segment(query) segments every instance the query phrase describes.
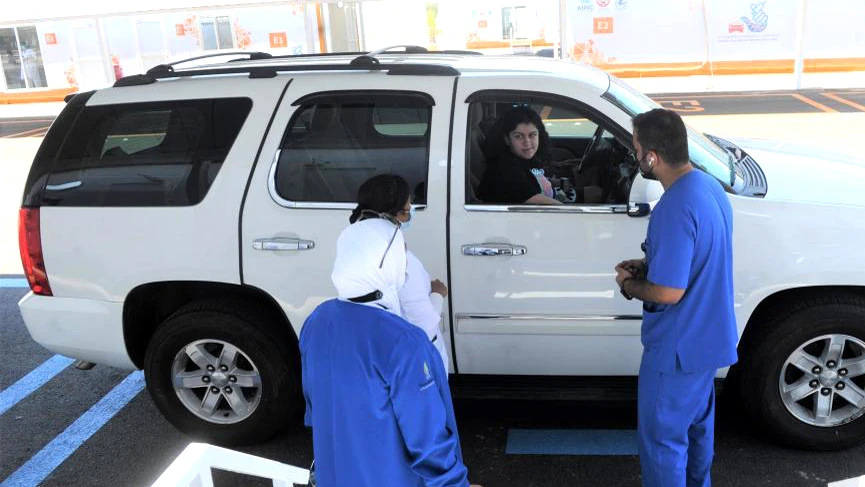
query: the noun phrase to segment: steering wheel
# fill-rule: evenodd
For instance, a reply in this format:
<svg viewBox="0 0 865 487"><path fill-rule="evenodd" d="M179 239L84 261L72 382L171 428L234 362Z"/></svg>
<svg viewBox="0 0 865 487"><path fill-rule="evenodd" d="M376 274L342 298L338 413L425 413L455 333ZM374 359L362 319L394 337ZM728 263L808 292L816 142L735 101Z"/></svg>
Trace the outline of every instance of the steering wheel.
<svg viewBox="0 0 865 487"><path fill-rule="evenodd" d="M583 163L585 162L588 157L594 150L598 145L604 130L603 126L599 125L598 126L593 135L583 155L577 168L577 173L581 172Z"/></svg>

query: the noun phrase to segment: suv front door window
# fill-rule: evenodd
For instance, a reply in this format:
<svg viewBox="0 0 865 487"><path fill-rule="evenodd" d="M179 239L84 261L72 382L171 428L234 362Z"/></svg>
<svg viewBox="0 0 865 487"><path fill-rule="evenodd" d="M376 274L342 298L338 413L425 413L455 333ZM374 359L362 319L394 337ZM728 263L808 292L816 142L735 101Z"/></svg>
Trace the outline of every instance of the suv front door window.
<svg viewBox="0 0 865 487"><path fill-rule="evenodd" d="M467 179L471 186L468 196L468 203L500 204L495 201L482 201L478 199L477 189L487 171L496 171L496 161L488 159L482 148L489 142L488 137L499 137L489 132L496 119L515 106L527 106L538 113L549 136L550 144L547 157L540 161L543 166L544 174L551 182L556 191L556 198L568 205L579 206L592 205L594 213L599 211L598 204L609 207L625 205L628 199L631 183L636 173L635 166L629 156L631 151L624 135L616 136L608 127L612 127L611 122L600 120L596 114L576 103L569 104L561 99L544 99L543 94L521 94L517 95L497 94L476 98L469 110L470 116L468 132L470 149L467 154L469 169Z"/></svg>

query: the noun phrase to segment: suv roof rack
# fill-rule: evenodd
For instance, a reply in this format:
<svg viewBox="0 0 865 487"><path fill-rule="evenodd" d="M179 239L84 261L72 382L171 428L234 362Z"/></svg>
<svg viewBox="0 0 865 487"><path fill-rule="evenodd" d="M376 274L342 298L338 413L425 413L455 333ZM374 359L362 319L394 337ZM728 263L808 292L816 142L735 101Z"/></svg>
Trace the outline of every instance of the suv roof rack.
<svg viewBox="0 0 865 487"><path fill-rule="evenodd" d="M403 48L402 54L438 54L483 55L479 52L463 50L430 51L423 47L414 45L395 45L368 52L343 52L287 55L274 56L265 52L236 52L214 53L157 65L147 70L145 74L132 75L121 78L114 83L113 87L137 86L155 83L158 79L167 78L222 74L248 73L251 78L266 78L275 77L278 71L336 71L369 70L385 71L391 75L459 76L460 72L453 67L435 64L382 64L376 56L395 49ZM304 64L300 65L278 64L267 66L259 66L227 65L236 61L285 59L341 56L356 55L348 64ZM245 56L228 60L224 66L176 71L173 66L198 60L226 56Z"/></svg>
<svg viewBox="0 0 865 487"><path fill-rule="evenodd" d="M367 55L373 57L380 54L384 54L391 50L396 49L402 48L404 54L414 54L429 53L428 49L421 46L413 45L394 45L386 47L367 53Z"/></svg>
<svg viewBox="0 0 865 487"><path fill-rule="evenodd" d="M445 50L431 51L421 46L413 45L393 45L366 53L367 56L375 57L376 55L385 54L392 50L401 48L404 50L397 53L404 54L447 54L470 55L483 55L483 53L478 51L462 50Z"/></svg>
<svg viewBox="0 0 865 487"><path fill-rule="evenodd" d="M245 56L247 59L239 58L230 60L228 62L242 60L254 60L269 59L273 57L271 54L265 52L251 51L247 52L241 51L229 52L213 53L180 60L174 62L156 65L147 70L146 74L150 75L155 74L160 74L164 72L174 72L174 66L198 60L216 57L233 56Z"/></svg>

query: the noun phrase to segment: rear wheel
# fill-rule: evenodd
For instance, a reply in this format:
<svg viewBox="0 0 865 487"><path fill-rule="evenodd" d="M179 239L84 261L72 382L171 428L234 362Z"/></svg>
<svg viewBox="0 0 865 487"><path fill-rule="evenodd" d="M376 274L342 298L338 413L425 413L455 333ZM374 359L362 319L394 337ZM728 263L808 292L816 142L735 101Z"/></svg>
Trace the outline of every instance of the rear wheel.
<svg viewBox="0 0 865 487"><path fill-rule="evenodd" d="M267 318L253 314L245 314L239 306L211 303L197 303L185 307L167 319L157 330L149 343L145 359L145 372L148 388L157 406L168 420L184 433L216 443L226 445L248 444L263 441L285 428L302 404L297 347L271 328Z"/></svg>
<svg viewBox="0 0 865 487"><path fill-rule="evenodd" d="M791 446L819 450L840 450L865 442L865 303L857 297L818 300L800 304L776 320L759 338L742 364L740 385L744 405L754 418L776 439Z"/></svg>

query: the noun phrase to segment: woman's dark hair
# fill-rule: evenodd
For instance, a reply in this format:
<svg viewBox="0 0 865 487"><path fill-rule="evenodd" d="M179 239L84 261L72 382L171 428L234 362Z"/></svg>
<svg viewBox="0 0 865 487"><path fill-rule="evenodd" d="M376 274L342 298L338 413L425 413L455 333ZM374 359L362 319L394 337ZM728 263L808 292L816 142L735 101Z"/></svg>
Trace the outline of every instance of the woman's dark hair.
<svg viewBox="0 0 865 487"><path fill-rule="evenodd" d="M388 174L381 174L372 177L362 183L358 191L357 200L357 206L353 211L350 217L350 223L354 223L359 220L365 218L364 212L387 215L394 217L400 212L404 210L404 206L410 195L409 185L405 179L398 175Z"/></svg>
<svg viewBox="0 0 865 487"><path fill-rule="evenodd" d="M689 162L688 139L686 126L680 116L671 110L657 108L635 116L632 121L637 140L642 147L644 152L654 151L669 164L674 167L680 166Z"/></svg>
<svg viewBox="0 0 865 487"><path fill-rule="evenodd" d="M494 161L504 154L510 153L510 148L504 141L519 124L533 124L538 130L538 148L533 160L541 164L547 163L551 159L550 148L550 137L539 114L526 105L520 105L509 110L496 120L487 135L482 149L487 160Z"/></svg>

